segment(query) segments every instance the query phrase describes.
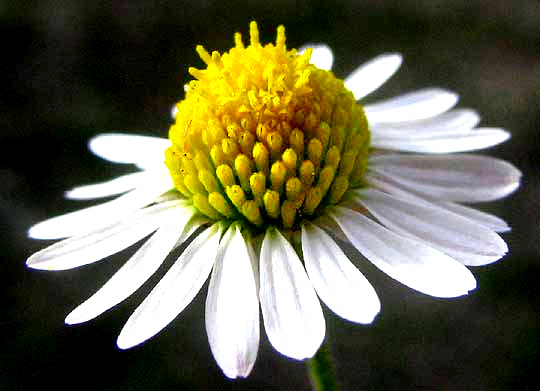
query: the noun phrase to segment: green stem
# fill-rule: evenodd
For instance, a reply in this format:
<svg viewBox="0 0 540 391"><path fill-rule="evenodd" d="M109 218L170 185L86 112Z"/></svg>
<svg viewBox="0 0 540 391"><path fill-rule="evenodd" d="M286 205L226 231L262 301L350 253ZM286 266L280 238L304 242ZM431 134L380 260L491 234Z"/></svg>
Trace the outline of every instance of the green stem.
<svg viewBox="0 0 540 391"><path fill-rule="evenodd" d="M334 391L338 390L336 379L331 356L326 343L323 342L316 355L306 362L314 391Z"/></svg>

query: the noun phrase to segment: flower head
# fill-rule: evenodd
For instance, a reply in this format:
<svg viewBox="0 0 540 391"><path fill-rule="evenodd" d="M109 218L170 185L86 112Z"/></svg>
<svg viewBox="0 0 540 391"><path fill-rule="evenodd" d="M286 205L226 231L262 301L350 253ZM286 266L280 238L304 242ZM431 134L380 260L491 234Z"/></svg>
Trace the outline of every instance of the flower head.
<svg viewBox="0 0 540 391"><path fill-rule="evenodd" d="M360 186L367 162L369 142L369 131L363 110L341 80L336 78L332 72L317 68L310 63L312 48L299 55L296 49L288 50L285 45L285 32L283 26L278 28L276 43L263 46L259 43L257 27L253 22L250 33L250 45L245 48L239 33L235 37L236 46L222 56L216 51L210 55L201 45L196 50L208 67L204 70L190 68L189 72L196 78L186 89L186 97L176 106L175 121L168 135L173 144L166 152L166 162L177 190L192 202L199 212L213 220L243 220L249 227L264 229L271 224L283 230L297 229L303 218L311 219L327 206L339 203L348 188Z"/></svg>
<svg viewBox="0 0 540 391"><path fill-rule="evenodd" d="M73 324L90 320L129 297L159 268L165 258L187 240L188 244L169 270L124 325L117 342L120 349L134 346L157 334L191 302L209 276L205 322L211 350L219 366L228 377L248 376L255 362L259 341L259 307L270 343L282 354L299 360L313 356L324 338L325 323L318 297L337 315L354 322L371 323L381 308L375 289L349 260L330 235L350 242L365 258L394 279L418 291L437 297L463 296L476 287L476 280L466 266L484 265L500 259L508 250L498 233L509 229L504 220L461 204L502 198L517 188L521 173L508 162L473 154L455 154L493 146L509 138L506 130L476 127L480 119L477 113L468 109L451 110L458 100L455 93L436 88L420 90L369 105L357 102L384 82L401 66L400 54L384 54L363 65L343 81L329 71L332 60L330 49L318 44L301 51L286 49L284 28L279 26L275 44L261 45L256 24L252 22L248 47L236 33L235 47L223 55L196 47L206 69L188 69L195 79L186 86L185 98L176 105L168 139L105 133L90 141L91 151L113 162L134 164L141 170L104 183L79 187L67 193L68 198L87 199L123 194L114 200L36 224L29 232L31 237L63 240L31 256L26 263L36 269L63 270L95 262L121 250L147 236L152 235L100 290L67 316L66 323Z"/></svg>

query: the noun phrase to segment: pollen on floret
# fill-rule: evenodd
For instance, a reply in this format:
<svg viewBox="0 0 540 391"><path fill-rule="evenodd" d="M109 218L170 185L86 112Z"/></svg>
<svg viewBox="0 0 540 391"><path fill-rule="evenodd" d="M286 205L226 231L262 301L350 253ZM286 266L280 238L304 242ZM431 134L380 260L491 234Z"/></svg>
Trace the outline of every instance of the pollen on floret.
<svg viewBox="0 0 540 391"><path fill-rule="evenodd" d="M343 81L335 77L332 72L319 69L310 63L311 49L300 54L294 49L287 49L284 26L278 26L275 44L262 45L256 22L251 22L249 32L249 45L245 45L239 32L234 35L234 47L225 53L211 52L199 45L195 48L205 67L201 69L189 68L189 72L194 78L185 89L185 98L176 105L175 123L170 128L169 135L172 145L166 152L165 161L177 190L203 214L214 220L241 220L254 227L273 225L286 229L298 227L301 220L314 218L328 206L339 203L349 189L361 186L367 163L370 136L367 121L362 108L345 87Z"/></svg>

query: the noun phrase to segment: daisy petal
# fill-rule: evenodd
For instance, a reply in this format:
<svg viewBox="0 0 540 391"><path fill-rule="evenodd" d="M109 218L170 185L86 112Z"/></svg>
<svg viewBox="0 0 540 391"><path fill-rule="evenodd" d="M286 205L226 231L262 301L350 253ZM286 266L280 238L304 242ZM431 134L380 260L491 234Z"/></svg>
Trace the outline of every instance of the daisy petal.
<svg viewBox="0 0 540 391"><path fill-rule="evenodd" d="M55 239L84 234L98 229L122 218L136 210L141 208L154 202L160 195L174 187L171 177L169 175L155 178L150 182L111 201L52 218L39 223L31 227L28 232L29 236L36 239Z"/></svg>
<svg viewBox="0 0 540 391"><path fill-rule="evenodd" d="M135 243L157 229L169 215L171 211L180 202L170 202L149 207L135 212L128 218L101 229L84 235L72 237L56 243L32 255L27 261L27 266L35 269L50 270L66 270L95 262L122 250Z"/></svg>
<svg viewBox="0 0 540 391"><path fill-rule="evenodd" d="M157 174L154 172L143 171L120 176L111 180L104 182L76 187L66 192L65 197L69 199L84 200L106 197L123 193L138 187Z"/></svg>
<svg viewBox="0 0 540 391"><path fill-rule="evenodd" d="M259 342L259 305L256 288L254 272L246 243L239 230L237 225L232 225L221 241L209 284L206 302L205 319L207 333L211 350L216 361L227 377L232 378L248 376L254 364L257 354Z"/></svg>
<svg viewBox="0 0 540 391"><path fill-rule="evenodd" d="M200 228L204 225L210 225L210 220L205 216L200 215L197 209L193 207L189 207L192 216L185 226L182 234L172 250L174 250L180 246L189 238Z"/></svg>
<svg viewBox="0 0 540 391"><path fill-rule="evenodd" d="M85 322L96 317L124 300L137 290L145 281L153 275L173 248L192 214L180 206L171 210L166 221L151 238L147 240L139 250L117 271L101 289L71 312L64 321L68 324L75 324Z"/></svg>
<svg viewBox="0 0 540 391"><path fill-rule="evenodd" d="M260 273L259 272L259 254L257 250L255 249L257 244L253 242L255 241L252 236L251 236L247 238L246 243L249 255L250 255L251 263L254 272L256 288L257 292L259 292L260 285L259 280Z"/></svg>
<svg viewBox="0 0 540 391"><path fill-rule="evenodd" d="M308 44L303 46L298 50L298 54L303 54L308 48L312 48L313 50L311 57L310 63L314 65L318 68L325 70L329 70L332 68L333 60L333 54L331 50L327 45L321 44Z"/></svg>
<svg viewBox="0 0 540 391"><path fill-rule="evenodd" d="M265 329L269 339L274 348L286 356L300 360L311 357L315 354L324 339L325 331L325 323L320 304L298 256L288 241L275 229L268 229L262 244L260 256L260 289L259 294Z"/></svg>
<svg viewBox="0 0 540 391"><path fill-rule="evenodd" d="M187 247L182 254L147 297L129 318L118 337L117 344L120 349L127 349L139 344L150 338L159 332L173 320L194 298L208 277L215 260L218 248L221 231L218 224L214 224L195 238Z"/></svg>
<svg viewBox="0 0 540 391"><path fill-rule="evenodd" d="M466 206L451 202L441 202L436 205L439 206L454 213L477 223L483 225L492 230L499 233L511 231L507 223L503 220L494 215L477 210Z"/></svg>
<svg viewBox="0 0 540 391"><path fill-rule="evenodd" d="M322 301L334 312L339 316L350 321L367 324L371 323L380 310L380 303L376 292L368 281L350 261L329 235L319 228L306 221L302 226L302 249L306 270L310 280Z"/></svg>
<svg viewBox="0 0 540 391"><path fill-rule="evenodd" d="M457 202L478 202L495 200L506 196L515 190L519 185L521 174L519 170L509 163L502 160L486 156L462 154L458 156L452 155L438 155L434 156L416 155L380 155L370 159L370 169L375 172L382 173L405 188L430 197Z"/></svg>
<svg viewBox="0 0 540 391"><path fill-rule="evenodd" d="M405 190L386 176L378 174L369 169L364 178L367 184L383 191L397 196L400 198L413 201L417 204L424 205L432 208L437 207L456 214L473 222L484 226L496 232L505 232L510 230L509 226L502 219L487 213L462 205L451 202L443 202L431 199L429 201L414 194L409 191Z"/></svg>
<svg viewBox="0 0 540 391"><path fill-rule="evenodd" d="M455 109L439 115L435 117L422 120L404 122L402 123L375 123L370 128L373 138L421 138L466 133L476 126L480 122L480 117L475 111L467 109Z"/></svg>
<svg viewBox="0 0 540 391"><path fill-rule="evenodd" d="M362 98L378 88L388 80L399 68L402 62L402 55L395 53L386 53L378 56L363 64L350 74L345 80L345 87L352 92L357 100Z"/></svg>
<svg viewBox="0 0 540 391"><path fill-rule="evenodd" d="M508 250L506 243L495 233L484 226L472 222L455 214L439 208L434 208L394 197L374 189L362 189L354 192L358 197L358 201L375 217L390 230L399 234L417 239L432 247L441 251L467 265L479 266L491 263L501 258Z"/></svg>
<svg viewBox="0 0 540 391"><path fill-rule="evenodd" d="M95 154L106 160L117 163L130 163L143 166L163 164L165 150L172 144L168 139L146 136L114 133L108 134L101 134L94 137L90 140L89 145L90 150Z"/></svg>
<svg viewBox="0 0 540 391"><path fill-rule="evenodd" d="M476 288L476 280L470 271L462 264L441 252L413 239L403 237L381 226L360 213L337 206L331 214L354 247L376 266L391 277L409 287L423 293L437 297L455 297L465 295L470 291Z"/></svg>
<svg viewBox="0 0 540 391"><path fill-rule="evenodd" d="M411 138L404 135L403 137L374 137L372 141L372 146L377 148L408 152L433 153L448 153L463 152L483 149L497 145L507 140L510 136L508 132L502 129L494 128L478 128L465 133L458 129L454 134L445 134L433 136Z"/></svg>
<svg viewBox="0 0 540 391"><path fill-rule="evenodd" d="M364 106L366 115L370 124L381 122L386 123L391 123L424 119L433 117L449 110L457 103L458 99L457 94L446 90L435 88L423 89Z"/></svg>

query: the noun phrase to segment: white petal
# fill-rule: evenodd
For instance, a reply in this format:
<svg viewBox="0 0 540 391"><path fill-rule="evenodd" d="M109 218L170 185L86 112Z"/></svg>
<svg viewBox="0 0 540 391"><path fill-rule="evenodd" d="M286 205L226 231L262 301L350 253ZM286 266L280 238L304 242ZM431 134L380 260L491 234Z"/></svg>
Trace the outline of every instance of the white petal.
<svg viewBox="0 0 540 391"><path fill-rule="evenodd" d="M173 250L180 246L189 238L200 228L204 225L210 225L210 220L206 217L201 215L194 207L189 207L192 211L192 217L185 226L182 234L180 238L174 246Z"/></svg>
<svg viewBox="0 0 540 391"><path fill-rule="evenodd" d="M205 319L207 333L211 350L216 361L227 377L232 378L248 376L254 364L257 354L259 342L259 305L251 259L245 241L236 225L232 225L221 241L209 284L206 302Z"/></svg>
<svg viewBox="0 0 540 391"><path fill-rule="evenodd" d="M298 50L298 54L303 54L308 48L312 48L313 50L311 58L310 63L323 70L329 70L332 68L333 60L333 54L331 50L327 45L321 44L308 44L303 46Z"/></svg>
<svg viewBox="0 0 540 391"><path fill-rule="evenodd" d="M95 262L122 250L135 243L157 229L169 215L172 209L180 203L174 201L149 207L135 212L126 219L84 235L72 237L56 243L32 255L27 261L27 266L35 269L50 270L63 270L77 267Z"/></svg>
<svg viewBox="0 0 540 391"><path fill-rule="evenodd" d="M295 251L286 239L275 229L268 229L262 244L260 258L260 289L259 294L265 329L269 340L276 350L286 356L300 360L311 357L315 354L324 339L325 331L325 323L320 304L313 288Z"/></svg>
<svg viewBox="0 0 540 391"><path fill-rule="evenodd" d="M345 79L345 87L352 91L357 101L375 90L387 81L399 68L402 62L402 56L397 53L387 53L378 56L363 64L354 71Z"/></svg>
<svg viewBox="0 0 540 391"><path fill-rule="evenodd" d="M507 224L499 218L490 214L462 205L451 202L445 202L437 200L423 198L412 193L412 192L405 190L387 176L376 173L369 169L364 178L367 184L376 188L397 196L400 198L413 201L417 204L424 205L432 208L437 207L456 214L473 222L484 226L496 232L505 232L510 230Z"/></svg>
<svg viewBox="0 0 540 391"><path fill-rule="evenodd" d="M98 229L122 218L128 215L134 211L152 203L162 194L174 187L172 180L169 175L165 176L153 178L152 182L140 187L113 200L94 206L52 218L39 223L31 227L28 232L29 236L36 239L55 239L84 234Z"/></svg>
<svg viewBox="0 0 540 391"><path fill-rule="evenodd" d="M260 276L259 269L259 253L256 249L260 249L260 246L257 246L255 242L256 240L251 236L246 237L246 243L251 262L252 267L254 272L256 288L258 294L260 287L259 277ZM257 242L259 239L257 237Z"/></svg>
<svg viewBox="0 0 540 391"><path fill-rule="evenodd" d="M174 319L194 298L208 277L216 257L221 231L218 224L214 224L195 238L147 297L132 314L123 328L117 340L118 348L127 349L143 342L158 333Z"/></svg>
<svg viewBox="0 0 540 391"><path fill-rule="evenodd" d="M511 230L507 223L503 220L494 215L477 210L473 208L451 202L441 202L436 205L477 223L483 225L492 230L496 232L507 232Z"/></svg>
<svg viewBox="0 0 540 391"><path fill-rule="evenodd" d="M101 289L71 312L64 321L68 324L75 324L85 322L94 318L126 299L154 274L167 256L172 250L174 245L182 234L185 225L192 214L181 207L170 210L166 221L151 238L147 240L144 244L109 280Z"/></svg>
<svg viewBox="0 0 540 391"><path fill-rule="evenodd" d="M306 222L302 225L302 249L305 266L309 278L321 300L334 312L339 316L350 321L367 324L371 323L380 310L380 304L377 294L369 282L351 262L330 236L321 229L310 223Z"/></svg>
<svg viewBox="0 0 540 391"><path fill-rule="evenodd" d="M130 163L139 165L145 167L155 165L163 164L165 158L164 154L166 149L172 144L168 139L155 137L114 133L109 134L101 134L96 136L89 141L89 147L92 152L104 159L117 163Z"/></svg>
<svg viewBox="0 0 540 391"><path fill-rule="evenodd" d="M371 158L369 162L370 169L375 172L384 174L405 188L430 197L459 202L478 202L495 200L506 196L515 190L519 185L521 174L519 170L509 163L502 160L486 156L463 154L458 155L438 155L434 156L418 155L381 155Z"/></svg>
<svg viewBox="0 0 540 391"><path fill-rule="evenodd" d="M332 215L354 247L376 266L388 275L407 286L420 292L437 297L455 297L463 295L476 288L476 281L471 272L462 264L441 252L413 239L403 237L383 227L361 214L345 208L336 207Z"/></svg>
<svg viewBox="0 0 540 391"><path fill-rule="evenodd" d="M421 138L445 135L449 135L466 133L476 126L480 122L480 117L475 111L467 109L455 109L428 119L398 123L378 123L372 124L370 128L373 138Z"/></svg>
<svg viewBox="0 0 540 391"><path fill-rule="evenodd" d="M120 194L128 191L140 186L155 176L156 172L142 171L120 176L111 180L104 182L76 187L66 192L65 196L69 199L85 200L111 196Z"/></svg>
<svg viewBox="0 0 540 391"><path fill-rule="evenodd" d="M374 189L364 189L353 192L358 196L359 202L375 217L390 230L399 234L417 239L443 252L467 265L479 266L494 262L502 257L508 250L506 243L493 231L483 226L440 208L435 208L415 203L411 201L397 198Z"/></svg>
<svg viewBox="0 0 540 391"><path fill-rule="evenodd" d="M342 232L338 225L333 218L328 215L325 210L325 212L311 221L319 227L323 228L323 230L330 234L332 238L336 240L336 242L340 242L347 243L348 241L344 234ZM338 204L341 206L347 207L349 197L348 196Z"/></svg>
<svg viewBox="0 0 540 391"><path fill-rule="evenodd" d="M146 241L143 245L111 278L105 285L87 300L72 311L66 318L66 324L73 324L85 322L96 317L126 299L152 276L172 250L174 245L182 233L184 226L192 215L183 208L179 207L171 210L167 220L151 238Z"/></svg>
<svg viewBox="0 0 540 391"><path fill-rule="evenodd" d="M483 149L497 145L507 140L510 136L508 132L502 129L492 128L478 128L468 132L462 132L458 130L455 134L446 134L434 136L418 137L408 137L405 135L402 137L375 137L372 141L372 146L377 148L408 152L433 153L448 153L463 152Z"/></svg>
<svg viewBox="0 0 540 391"><path fill-rule="evenodd" d="M423 89L364 106L366 115L370 124L378 122L391 123L406 121L418 120L433 117L450 109L457 103L458 97L455 93L446 90L435 88Z"/></svg>

